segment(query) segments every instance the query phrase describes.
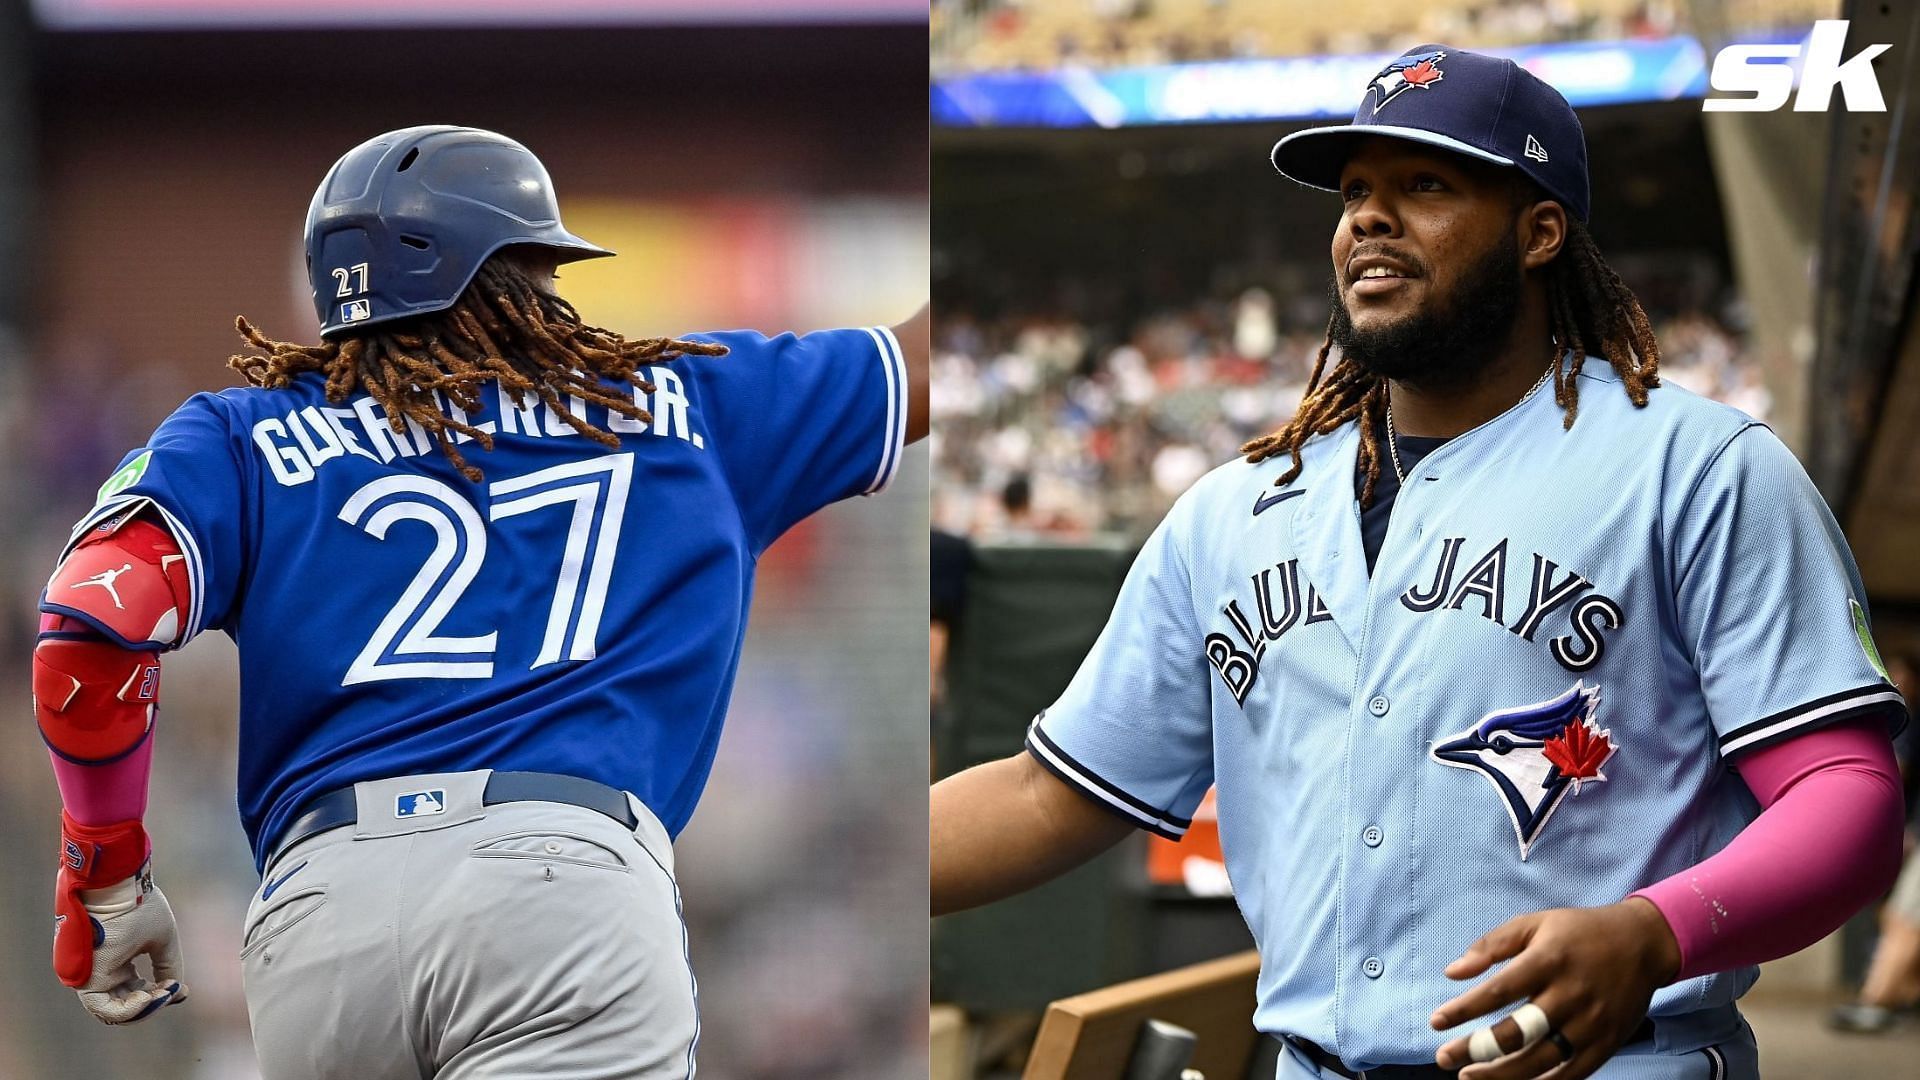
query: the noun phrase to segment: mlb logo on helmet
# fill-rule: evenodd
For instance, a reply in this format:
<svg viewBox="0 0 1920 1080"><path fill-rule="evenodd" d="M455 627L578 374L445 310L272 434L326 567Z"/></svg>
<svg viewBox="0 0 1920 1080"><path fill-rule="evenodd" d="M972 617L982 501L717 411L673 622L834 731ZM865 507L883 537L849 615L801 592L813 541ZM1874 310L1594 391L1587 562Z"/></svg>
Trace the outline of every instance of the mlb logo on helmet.
<svg viewBox="0 0 1920 1080"><path fill-rule="evenodd" d="M360 298L341 305L340 318L343 323L351 323L363 321L369 318L371 313L369 301Z"/></svg>
<svg viewBox="0 0 1920 1080"><path fill-rule="evenodd" d="M441 814L446 811L445 789L434 789L424 791L405 793L396 796L395 809L395 818L401 818Z"/></svg>

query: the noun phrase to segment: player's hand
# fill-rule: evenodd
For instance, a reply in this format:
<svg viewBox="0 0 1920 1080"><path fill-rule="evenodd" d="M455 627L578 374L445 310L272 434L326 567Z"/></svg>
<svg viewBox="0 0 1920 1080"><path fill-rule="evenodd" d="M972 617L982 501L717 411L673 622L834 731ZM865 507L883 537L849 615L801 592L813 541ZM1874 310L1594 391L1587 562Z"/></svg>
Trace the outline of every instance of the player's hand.
<svg viewBox="0 0 1920 1080"><path fill-rule="evenodd" d="M175 918L163 893L154 885L146 866L137 875L107 888L77 892L78 910L64 903L56 923L55 950L57 964L91 955L84 980L74 985L82 1005L100 1022L117 1025L137 1022L187 998ZM152 978L141 977L133 961L147 956Z"/></svg>
<svg viewBox="0 0 1920 1080"><path fill-rule="evenodd" d="M1653 991L1674 979L1681 962L1678 944L1663 915L1646 899L1632 898L1606 907L1555 909L1516 917L1482 937L1443 971L1452 980L1472 979L1505 960L1503 970L1436 1009L1431 1026L1441 1031L1527 1000L1544 1011L1549 1033L1526 1045L1520 1026L1511 1016L1493 1025L1492 1033L1504 1055L1488 1063L1474 1064L1467 1036L1452 1040L1438 1050L1435 1061L1443 1068L1460 1070L1460 1080L1515 1080L1550 1075L1555 1080L1578 1080L1595 1072L1643 1024Z"/></svg>

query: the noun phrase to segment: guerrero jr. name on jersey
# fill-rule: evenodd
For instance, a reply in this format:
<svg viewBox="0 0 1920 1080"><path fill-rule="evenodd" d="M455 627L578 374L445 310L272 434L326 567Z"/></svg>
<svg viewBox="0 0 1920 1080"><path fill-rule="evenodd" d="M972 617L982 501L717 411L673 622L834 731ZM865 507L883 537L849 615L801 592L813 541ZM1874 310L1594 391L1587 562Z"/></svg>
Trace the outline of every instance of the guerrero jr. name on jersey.
<svg viewBox="0 0 1920 1080"><path fill-rule="evenodd" d="M410 417L404 419L407 435L394 433L385 412L370 396L358 395L349 407L309 406L256 422L250 436L278 484L293 487L313 480L316 470L331 461L354 455L386 462L435 452L436 444L426 430ZM680 378L666 367L649 367L646 375L655 388L652 395L635 386L633 403L653 416L650 423L637 420L572 395L567 404L571 413L616 434L648 432L656 436L676 438L699 450L705 447L704 437L689 423L690 409ZM544 403L531 396L516 404L506 388L494 385L498 418L473 425L482 432L539 437L577 437L580 433ZM458 406L436 395L446 415L464 424L470 420ZM472 437L463 432L452 432L455 444L471 443Z"/></svg>
<svg viewBox="0 0 1920 1080"><path fill-rule="evenodd" d="M1545 646L1555 661L1570 672L1584 672L1597 665L1606 652L1605 634L1623 627L1626 615L1616 601L1593 590L1593 582L1541 554L1533 552L1525 602L1510 621L1508 617L1508 541L1503 539L1462 573L1458 570L1465 537L1443 539L1429 581L1407 587L1398 600L1410 612L1472 611L1531 643L1549 616L1566 608L1568 632L1549 639ZM1221 609L1228 628L1206 635L1202 650L1237 704L1243 705L1256 682L1267 649L1295 627L1330 621L1332 616L1310 583L1303 587L1297 560L1288 560L1250 575L1252 595L1246 607L1236 597Z"/></svg>

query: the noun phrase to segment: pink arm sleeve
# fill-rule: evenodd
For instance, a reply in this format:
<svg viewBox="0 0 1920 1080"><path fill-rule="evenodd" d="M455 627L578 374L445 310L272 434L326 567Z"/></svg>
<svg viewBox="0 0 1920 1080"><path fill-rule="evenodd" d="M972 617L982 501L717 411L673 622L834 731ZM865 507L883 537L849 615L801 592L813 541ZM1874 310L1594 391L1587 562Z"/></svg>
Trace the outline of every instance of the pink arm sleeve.
<svg viewBox="0 0 1920 1080"><path fill-rule="evenodd" d="M1819 940L1889 888L1898 872L1902 851L1903 810L1900 783L1883 720L1877 716L1842 722L1739 756L1736 767L1762 807L1762 813L1723 850L1695 866L1636 893L1660 909L1675 933L1683 960L1676 980L1783 957Z"/></svg>
<svg viewBox="0 0 1920 1080"><path fill-rule="evenodd" d="M80 764L48 748L58 788L66 811L77 822L87 825L108 825L143 818L148 798L154 735L151 727L137 747L118 759L102 764ZM40 627L43 634L60 626L58 617L42 614Z"/></svg>
<svg viewBox="0 0 1920 1080"><path fill-rule="evenodd" d="M66 812L77 822L88 825L107 825L142 818L146 810L154 739L151 732L136 749L115 761L100 765L78 764L50 752L56 780Z"/></svg>

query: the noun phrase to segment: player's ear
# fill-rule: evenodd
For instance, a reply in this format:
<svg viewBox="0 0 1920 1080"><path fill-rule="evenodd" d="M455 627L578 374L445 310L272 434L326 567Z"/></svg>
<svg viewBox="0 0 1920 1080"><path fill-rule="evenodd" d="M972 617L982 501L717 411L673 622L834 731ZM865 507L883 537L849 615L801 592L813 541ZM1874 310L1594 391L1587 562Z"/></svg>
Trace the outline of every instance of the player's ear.
<svg viewBox="0 0 1920 1080"><path fill-rule="evenodd" d="M1530 271L1544 267L1556 257L1564 244L1568 233L1568 221L1565 208L1557 201L1549 199L1525 203L1520 212L1518 224L1520 245L1523 255L1523 269Z"/></svg>

